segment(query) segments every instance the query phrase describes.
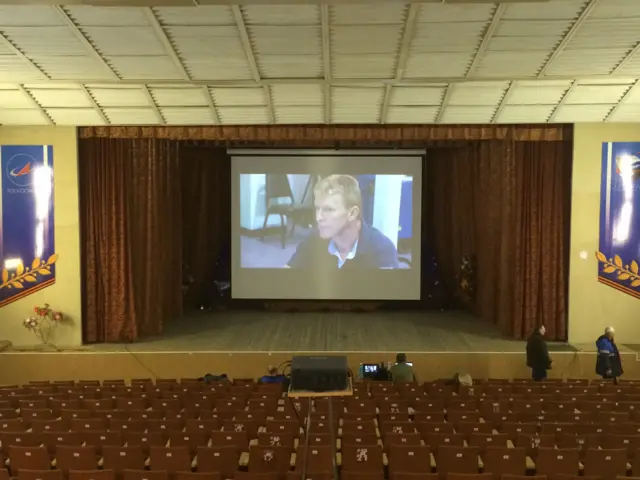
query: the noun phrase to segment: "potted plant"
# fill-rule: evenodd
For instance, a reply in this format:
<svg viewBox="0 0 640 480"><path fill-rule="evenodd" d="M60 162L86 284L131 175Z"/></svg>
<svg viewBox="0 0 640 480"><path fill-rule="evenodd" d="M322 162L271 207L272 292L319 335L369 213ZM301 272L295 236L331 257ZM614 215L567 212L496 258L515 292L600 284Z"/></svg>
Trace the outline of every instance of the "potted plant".
<svg viewBox="0 0 640 480"><path fill-rule="evenodd" d="M35 315L27 318L23 321L23 326L32 332L40 341L39 349L48 350L58 350L53 341L54 334L58 326L64 319L62 312L52 310L48 303L43 306L35 306L34 311Z"/></svg>

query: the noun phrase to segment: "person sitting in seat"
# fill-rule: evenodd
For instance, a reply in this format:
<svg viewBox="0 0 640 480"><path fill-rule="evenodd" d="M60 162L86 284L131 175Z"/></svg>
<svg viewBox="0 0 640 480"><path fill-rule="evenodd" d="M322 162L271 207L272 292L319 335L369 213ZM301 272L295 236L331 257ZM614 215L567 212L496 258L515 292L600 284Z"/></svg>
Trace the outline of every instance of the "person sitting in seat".
<svg viewBox="0 0 640 480"><path fill-rule="evenodd" d="M391 367L389 371L390 372L393 383L409 383L417 381L412 365L407 363L406 354L402 353L398 353L396 356L396 364Z"/></svg>
<svg viewBox="0 0 640 480"><path fill-rule="evenodd" d="M279 384L283 383L287 381L287 377L283 374L279 374L277 367L273 366L268 366L268 374L263 376L259 379L259 383L268 384Z"/></svg>

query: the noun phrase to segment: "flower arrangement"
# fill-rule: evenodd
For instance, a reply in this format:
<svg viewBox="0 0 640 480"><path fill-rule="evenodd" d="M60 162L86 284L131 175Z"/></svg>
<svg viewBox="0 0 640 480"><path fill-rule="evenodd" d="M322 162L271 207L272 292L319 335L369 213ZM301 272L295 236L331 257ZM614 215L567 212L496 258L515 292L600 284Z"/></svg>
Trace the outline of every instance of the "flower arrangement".
<svg viewBox="0 0 640 480"><path fill-rule="evenodd" d="M457 293L459 298L465 306L470 306L475 299L476 287L476 277L475 258L471 257L463 256L456 275L457 283Z"/></svg>
<svg viewBox="0 0 640 480"><path fill-rule="evenodd" d="M23 326L34 333L34 334L40 341L42 345L52 346L51 339L58 326L64 319L62 312L52 310L48 304L44 304L44 306L35 306L34 309L35 316L30 316L23 321Z"/></svg>

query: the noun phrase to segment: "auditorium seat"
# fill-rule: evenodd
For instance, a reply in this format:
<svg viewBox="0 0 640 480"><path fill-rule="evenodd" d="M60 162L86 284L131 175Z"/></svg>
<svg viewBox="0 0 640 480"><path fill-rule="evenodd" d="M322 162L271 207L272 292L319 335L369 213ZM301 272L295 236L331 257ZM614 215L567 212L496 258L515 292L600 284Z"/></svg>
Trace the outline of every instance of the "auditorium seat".
<svg viewBox="0 0 640 480"><path fill-rule="evenodd" d="M288 447L274 447L268 446L252 445L249 449L248 471L251 473L272 473L285 474L291 468L292 450Z"/></svg>
<svg viewBox="0 0 640 480"><path fill-rule="evenodd" d="M47 451L44 447L32 446L17 446L9 444L8 447L8 456L11 476L16 476L21 469L30 470L47 470L51 468L51 461Z"/></svg>
<svg viewBox="0 0 640 480"><path fill-rule="evenodd" d="M127 470L143 470L145 467L145 454L142 447L129 445L125 447L119 446L104 445L102 449L103 459L103 468L115 471L118 475L123 473Z"/></svg>
<svg viewBox="0 0 640 480"><path fill-rule="evenodd" d="M361 445L357 446L343 445L341 451L340 461L343 473L358 474L362 473L377 474L383 472L384 465L383 462L383 451L381 445Z"/></svg>
<svg viewBox="0 0 640 480"><path fill-rule="evenodd" d="M584 476L591 476L600 477L604 480L615 480L617 476L625 476L627 472L627 454L626 449L588 449L584 458Z"/></svg>
<svg viewBox="0 0 640 480"><path fill-rule="evenodd" d="M435 453L437 471L442 479L449 473L472 474L477 474L479 470L479 451L477 447L470 447L446 445L440 445Z"/></svg>
<svg viewBox="0 0 640 480"><path fill-rule="evenodd" d="M298 475L302 474L304 468L308 477L310 473L317 474L333 474L334 470L334 464L337 460L333 458L334 450L331 446L311 446L307 448L299 447L295 452L295 465L294 470Z"/></svg>
<svg viewBox="0 0 640 480"><path fill-rule="evenodd" d="M535 462L535 468L537 473L547 475L561 474L568 475L578 475L579 471L579 460L580 454L578 448L562 448L558 449L548 448L540 448Z"/></svg>
<svg viewBox="0 0 640 480"><path fill-rule="evenodd" d="M257 473L249 472L239 471L234 474L234 480L283 480L283 475L275 472L263 473Z"/></svg>
<svg viewBox="0 0 640 480"><path fill-rule="evenodd" d="M172 431L168 431L169 445L172 447L187 447L191 455L195 456L198 447L204 447L208 446L210 438L209 433L203 432L194 432Z"/></svg>
<svg viewBox="0 0 640 480"><path fill-rule="evenodd" d="M94 448L90 446L76 446L60 445L56 447L55 460L55 465L57 469L62 471L66 474L71 470L93 470L98 468L98 459Z"/></svg>
<svg viewBox="0 0 640 480"><path fill-rule="evenodd" d="M239 466L240 453L236 447L232 446L215 446L213 447L198 447L196 461L198 472L219 472L224 479L232 478Z"/></svg>
<svg viewBox="0 0 640 480"><path fill-rule="evenodd" d="M464 435L453 433L429 433L426 442L430 447L435 456L441 446L448 447L450 446L453 447L463 446L465 441Z"/></svg>
<svg viewBox="0 0 640 480"><path fill-rule="evenodd" d="M67 478L69 480L116 480L116 476L114 470L73 470L68 473Z"/></svg>
<svg viewBox="0 0 640 480"><path fill-rule="evenodd" d="M246 431L214 431L210 434L212 446L234 446L240 451L248 451L249 443L249 438Z"/></svg>
<svg viewBox="0 0 640 480"><path fill-rule="evenodd" d="M486 473L474 473L470 474L460 473L450 473L446 475L446 480L493 480L493 475Z"/></svg>
<svg viewBox="0 0 640 480"><path fill-rule="evenodd" d="M44 469L46 470L32 470L22 469L18 472L17 479L20 480L64 480L64 476L62 471L58 470ZM5 478L8 480L8 474ZM6 473L6 470L1 470ZM0 475L1 478L4 475Z"/></svg>
<svg viewBox="0 0 640 480"><path fill-rule="evenodd" d="M470 434L467 440L468 445L476 447L479 449L479 453L481 457L489 447L507 447L509 444L506 434L495 434L492 432L483 433L475 432Z"/></svg>
<svg viewBox="0 0 640 480"><path fill-rule="evenodd" d="M493 474L495 480L500 480L503 475L525 475L527 470L526 457L526 452L524 448L509 448L505 446L500 447L496 446L492 446L487 448L482 456L483 472Z"/></svg>
<svg viewBox="0 0 640 480"><path fill-rule="evenodd" d="M412 473L398 472L396 473L390 474L389 480L439 480L438 474L434 473Z"/></svg>
<svg viewBox="0 0 640 480"><path fill-rule="evenodd" d="M420 445L409 445L391 444L389 447L389 472L392 478L396 478L397 474L405 473L416 474L427 474L431 472L430 450L429 447Z"/></svg>
<svg viewBox="0 0 640 480"><path fill-rule="evenodd" d="M123 480L168 480L168 475L166 471L151 471L140 469L131 469L129 470L125 470L123 474Z"/></svg>
<svg viewBox="0 0 640 480"><path fill-rule="evenodd" d="M263 446L278 446L294 448L295 440L298 434L295 434L292 432L272 433L268 432L258 432L257 444Z"/></svg>

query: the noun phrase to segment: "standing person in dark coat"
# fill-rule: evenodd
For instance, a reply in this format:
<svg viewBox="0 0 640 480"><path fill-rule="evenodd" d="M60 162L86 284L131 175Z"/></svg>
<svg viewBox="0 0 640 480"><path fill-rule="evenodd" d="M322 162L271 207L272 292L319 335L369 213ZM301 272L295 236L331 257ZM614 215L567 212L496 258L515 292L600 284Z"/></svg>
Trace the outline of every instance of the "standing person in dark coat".
<svg viewBox="0 0 640 480"><path fill-rule="evenodd" d="M623 374L623 370L620 355L614 339L615 335L615 329L610 326L605 329L605 333L597 339L596 344L598 355L596 365L596 373L606 379L613 379L616 384L618 383L618 378Z"/></svg>
<svg viewBox="0 0 640 480"><path fill-rule="evenodd" d="M547 372L551 367L552 361L549 356L547 345L544 336L546 330L543 324L535 329L528 339L526 348L527 360L527 366L532 369L532 377L534 381L541 381L547 379Z"/></svg>

